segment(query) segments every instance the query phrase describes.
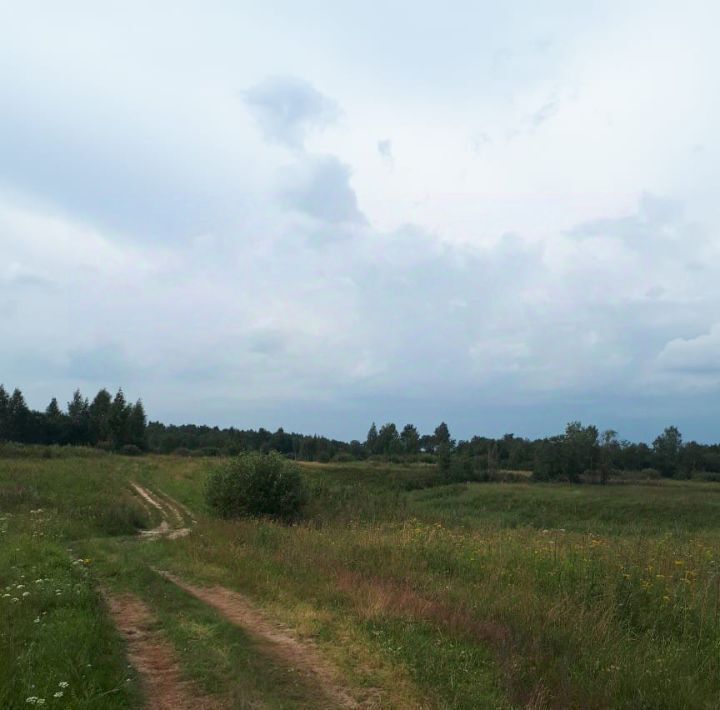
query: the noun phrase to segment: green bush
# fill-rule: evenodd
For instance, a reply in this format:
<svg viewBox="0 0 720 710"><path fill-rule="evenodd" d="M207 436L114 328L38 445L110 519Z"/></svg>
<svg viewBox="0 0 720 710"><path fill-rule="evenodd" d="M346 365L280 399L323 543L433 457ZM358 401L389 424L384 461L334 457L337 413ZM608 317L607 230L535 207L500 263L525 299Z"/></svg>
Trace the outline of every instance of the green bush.
<svg viewBox="0 0 720 710"><path fill-rule="evenodd" d="M144 453L137 445L131 444L125 444L121 449L120 453L127 456L140 456Z"/></svg>
<svg viewBox="0 0 720 710"><path fill-rule="evenodd" d="M295 520L299 517L308 497L298 467L274 451L265 455L254 452L241 454L222 467L213 472L207 480L205 492L206 501L211 511L220 517L225 518L266 516L287 521Z"/></svg>
<svg viewBox="0 0 720 710"><path fill-rule="evenodd" d="M69 458L81 457L82 458L94 458L105 455L105 452L87 446L65 445L59 445L55 444L51 445L29 444L14 442L0 442L0 459L9 458L19 458L26 459L37 458L46 459Z"/></svg>

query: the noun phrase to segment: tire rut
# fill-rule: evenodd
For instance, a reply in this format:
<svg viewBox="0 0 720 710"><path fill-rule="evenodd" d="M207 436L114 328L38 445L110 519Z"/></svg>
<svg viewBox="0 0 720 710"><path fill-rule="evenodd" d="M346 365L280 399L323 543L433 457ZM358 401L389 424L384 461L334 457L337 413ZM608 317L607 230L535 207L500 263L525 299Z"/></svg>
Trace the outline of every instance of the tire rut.
<svg viewBox="0 0 720 710"><path fill-rule="evenodd" d="M301 641L291 634L287 628L272 622L242 594L220 586L204 587L193 585L166 571L155 569L153 570L169 581L216 610L227 620L240 627L260 641L262 649L285 665L299 670L319 687L325 697L324 701L318 700L317 708L349 708L368 707L366 703L361 704L356 701L348 690L337 680L337 671L323 658L312 641Z"/></svg>
<svg viewBox="0 0 720 710"><path fill-rule="evenodd" d="M139 674L149 710L213 710L225 707L219 701L202 694L193 683L183 678L178 661L173 648L162 632L157 629L158 623L149 607L137 597L131 594L113 594L103 590L103 595L113 621L127 645L129 661Z"/></svg>
<svg viewBox="0 0 720 710"><path fill-rule="evenodd" d="M173 500L164 493L162 497L158 494L154 494L139 484L131 481L131 485L144 506L151 505L161 513L163 519L157 527L140 532L142 536L148 538L168 537L174 539L187 535L190 531L190 527L185 526L185 519L179 509L180 504ZM171 525L169 517L174 517L180 527Z"/></svg>

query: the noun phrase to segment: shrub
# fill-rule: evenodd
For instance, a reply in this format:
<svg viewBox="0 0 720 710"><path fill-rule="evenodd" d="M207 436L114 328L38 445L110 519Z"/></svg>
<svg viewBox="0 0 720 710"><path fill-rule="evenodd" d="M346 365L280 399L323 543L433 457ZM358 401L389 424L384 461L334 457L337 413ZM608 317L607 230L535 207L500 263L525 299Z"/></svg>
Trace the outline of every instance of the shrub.
<svg viewBox="0 0 720 710"><path fill-rule="evenodd" d="M177 447L172 453L176 456L188 457L192 455L192 451L188 448L184 447Z"/></svg>
<svg viewBox="0 0 720 710"><path fill-rule="evenodd" d="M219 517L225 518L265 516L290 521L298 518L307 500L307 493L297 466L274 451L265 455L253 452L241 454L211 474L206 483L205 495L208 506Z"/></svg>
<svg viewBox="0 0 720 710"><path fill-rule="evenodd" d="M104 456L105 452L85 446L67 445L47 445L28 444L13 442L0 442L0 459L5 458L40 458L45 459L68 458L78 457L85 458L92 458Z"/></svg>
<svg viewBox="0 0 720 710"><path fill-rule="evenodd" d="M701 481L710 482L720 482L720 473L716 472L704 471L700 471L702 472L697 472L693 475L693 479Z"/></svg>
<svg viewBox="0 0 720 710"><path fill-rule="evenodd" d="M133 444L125 444L121 449L120 453L124 455L131 456L141 456L143 452L139 447Z"/></svg>
<svg viewBox="0 0 720 710"><path fill-rule="evenodd" d="M331 459L330 454L326 451L321 451L318 455L316 460L320 463L329 463Z"/></svg>

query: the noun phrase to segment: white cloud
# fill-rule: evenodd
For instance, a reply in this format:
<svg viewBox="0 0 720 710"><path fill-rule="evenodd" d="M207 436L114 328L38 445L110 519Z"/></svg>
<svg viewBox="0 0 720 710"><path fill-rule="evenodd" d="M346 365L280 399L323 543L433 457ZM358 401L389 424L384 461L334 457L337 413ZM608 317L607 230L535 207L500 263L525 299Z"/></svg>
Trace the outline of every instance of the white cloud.
<svg viewBox="0 0 720 710"><path fill-rule="evenodd" d="M12 22L0 24L0 135L0 332L3 375L43 397L105 373L132 380L158 416L225 417L274 401L278 424L294 405L299 423L314 415L317 401L361 409L368 398L391 403L405 398L439 410L456 402L545 402L553 396L571 412L579 398L608 403L617 391L639 397L651 389L675 398L681 382L708 393L717 385L712 367L720 306L716 128L720 114L713 6L683 8L667 3L552 4L541 11L527 2L521 25L507 8L459 2L453 11L404 3L386 9L383 24L372 5L340 9L320 3L239 9L221 2L212 14L161 3L150 8L132 3L120 13L73 7L14 11ZM142 8L145 32L137 33L132 22Z"/></svg>
<svg viewBox="0 0 720 710"><path fill-rule="evenodd" d="M714 323L709 331L695 337L683 338L675 338L667 343L657 357L657 365L666 382L674 383L674 387L685 387L689 386L702 389L715 389L720 383L720 323Z"/></svg>
<svg viewBox="0 0 720 710"><path fill-rule="evenodd" d="M347 223L363 224L366 220L359 208L356 195L350 184L351 172L349 166L339 161L336 157L328 155L305 156L294 165L286 167L282 174L280 196L283 203L293 210L332 225Z"/></svg>
<svg viewBox="0 0 720 710"><path fill-rule="evenodd" d="M316 90L309 82L295 77L281 76L267 78L258 84L242 92L243 100L254 114L266 138L286 145L293 148L302 148L308 133L311 129L321 129L338 118L339 112L336 103Z"/></svg>

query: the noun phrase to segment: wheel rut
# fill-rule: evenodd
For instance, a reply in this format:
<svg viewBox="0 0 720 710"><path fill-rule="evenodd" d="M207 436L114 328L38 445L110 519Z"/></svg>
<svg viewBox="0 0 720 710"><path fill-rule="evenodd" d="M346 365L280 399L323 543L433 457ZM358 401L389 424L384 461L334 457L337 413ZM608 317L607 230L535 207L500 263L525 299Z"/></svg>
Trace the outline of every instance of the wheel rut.
<svg viewBox="0 0 720 710"><path fill-rule="evenodd" d="M322 657L314 643L296 638L287 628L272 621L243 595L221 586L207 587L196 586L166 571L155 569L155 571L169 581L216 610L227 620L243 629L258 641L262 651L288 667L296 669L317 686L324 697L318 699L317 708L349 708L368 707L366 703L359 703L345 686L339 681L336 669Z"/></svg>
<svg viewBox="0 0 720 710"><path fill-rule="evenodd" d="M148 504L160 512L162 519L159 525L151 529L142 531L141 536L152 539L161 537L178 538L189 534L191 528L186 525L186 521L181 511L183 506L165 494L161 495L154 493L135 482L131 482L131 486L146 508ZM193 525L195 521L190 514L188 515Z"/></svg>
<svg viewBox="0 0 720 710"><path fill-rule="evenodd" d="M128 659L139 675L149 710L214 710L224 707L217 700L203 695L192 682L184 680L173 647L158 628L158 622L149 607L137 597L131 594L113 594L105 590L103 594L111 617L127 645Z"/></svg>

